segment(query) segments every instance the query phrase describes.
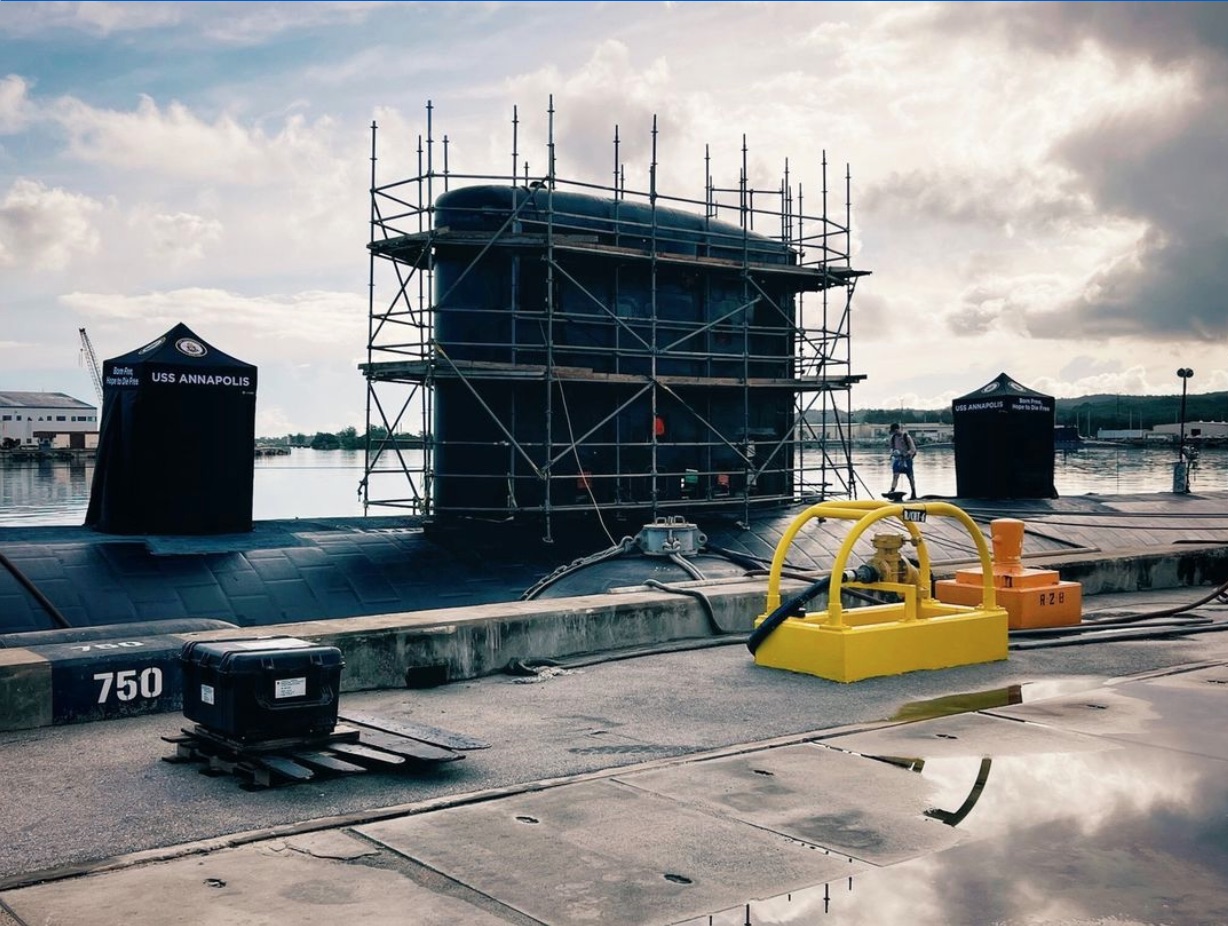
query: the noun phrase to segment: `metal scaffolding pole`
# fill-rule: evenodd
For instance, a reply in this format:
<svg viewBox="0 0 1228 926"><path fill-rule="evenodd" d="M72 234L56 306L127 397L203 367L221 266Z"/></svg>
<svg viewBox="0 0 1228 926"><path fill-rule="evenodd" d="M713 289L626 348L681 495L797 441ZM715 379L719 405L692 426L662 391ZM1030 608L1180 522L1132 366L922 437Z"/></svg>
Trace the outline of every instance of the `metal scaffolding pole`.
<svg viewBox="0 0 1228 926"><path fill-rule="evenodd" d="M846 173L845 225L828 216L827 156L822 154L822 210L807 217L802 187L787 159L777 185L757 190L750 176L749 144L743 136L737 185L718 186L706 145L701 199L668 196L659 187L659 123L653 116L645 190L629 189L621 127L614 127L611 185L567 179L558 173L556 113L552 96L546 111L546 172L535 182L522 155L519 107L512 107L511 177L457 172L452 141L442 136L442 175L435 172L435 106L427 101L425 135L418 135L416 176L380 186L377 180L377 129L372 123L366 416L364 506L395 506L429 518L536 518L551 541L555 521L614 509L653 518L666 513L734 507L746 519L757 507L856 494L849 437L852 385L864 378L851 372L850 307L859 272L851 264L851 171ZM397 429L416 414L421 428L410 446ZM806 293L819 294L821 319L816 327L805 302ZM831 312L828 290L844 289L843 310ZM738 221L722 223L720 213L732 208Z"/></svg>

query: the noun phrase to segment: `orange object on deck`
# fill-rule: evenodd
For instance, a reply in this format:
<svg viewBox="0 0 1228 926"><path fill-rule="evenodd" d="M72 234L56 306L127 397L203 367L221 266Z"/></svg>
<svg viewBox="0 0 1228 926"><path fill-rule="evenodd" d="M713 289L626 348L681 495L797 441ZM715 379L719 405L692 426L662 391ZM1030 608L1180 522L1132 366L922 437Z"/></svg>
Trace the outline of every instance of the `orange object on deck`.
<svg viewBox="0 0 1228 926"><path fill-rule="evenodd" d="M1057 571L1023 566L1021 560L1025 524L1022 520L1000 517L990 523L993 552L993 580L997 601L1008 613L1010 629L1024 629L1075 625L1081 622L1082 589L1080 583L1061 580ZM941 601L952 604L973 605L980 603L983 593L983 571L979 566L958 570L953 580L941 580L935 583L935 596Z"/></svg>

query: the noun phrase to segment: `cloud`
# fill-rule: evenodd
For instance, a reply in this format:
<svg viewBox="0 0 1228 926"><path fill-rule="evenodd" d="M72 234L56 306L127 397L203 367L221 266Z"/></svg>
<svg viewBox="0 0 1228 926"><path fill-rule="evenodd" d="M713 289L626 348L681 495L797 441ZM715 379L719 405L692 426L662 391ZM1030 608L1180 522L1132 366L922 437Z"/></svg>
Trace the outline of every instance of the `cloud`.
<svg viewBox="0 0 1228 926"><path fill-rule="evenodd" d="M186 4L171 3L49 2L45 3L5 3L5 15L0 18L0 33L20 37L40 37L56 31L69 30L105 37L111 35L173 25L181 20Z"/></svg>
<svg viewBox="0 0 1228 926"><path fill-rule="evenodd" d="M290 294L244 295L219 289L186 288L138 295L74 292L60 296L60 302L83 316L105 322L123 322L126 329L136 332L136 326L128 323L139 322L150 337L182 321L230 353L243 353L229 348L221 340L227 337L267 357L335 358L338 344L352 345L356 353L365 342L368 306L364 297L356 293L309 291ZM133 334L138 342L143 335Z"/></svg>
<svg viewBox="0 0 1228 926"><path fill-rule="evenodd" d="M1071 362L1057 377L1039 376L1030 384L1030 388L1058 397L1077 397L1089 395L1144 395L1167 394L1173 391L1172 382L1158 383L1151 382L1147 368L1141 365L1133 365L1125 369L1096 371L1092 370L1083 375L1078 375L1077 364Z"/></svg>
<svg viewBox="0 0 1228 926"><path fill-rule="evenodd" d="M178 4L83 2L66 5L72 6L71 23L87 31L103 35L132 31L141 31L175 24L181 20L182 11L176 8Z"/></svg>
<svg viewBox="0 0 1228 926"><path fill-rule="evenodd" d="M641 67L634 63L628 46L613 38L597 44L588 60L569 76L551 64L505 82L509 99L546 101L552 95L555 109L556 169L559 175L574 179L612 181L614 125L620 126L620 157L636 175L649 158L654 114L677 124L686 121L665 57ZM548 167L546 121L535 112L522 113L524 152L542 152L528 157L532 176L544 175Z"/></svg>
<svg viewBox="0 0 1228 926"><path fill-rule="evenodd" d="M1017 274L1006 276L984 276L962 293L960 303L947 318L947 327L957 335L979 335L995 329L1016 336L1025 334L1026 319L1029 313L1052 304L1063 291L1066 282L1062 277L1051 274Z"/></svg>
<svg viewBox="0 0 1228 926"><path fill-rule="evenodd" d="M299 32L330 26L344 27L365 22L372 12L386 4L375 2L264 3L239 3L217 4L226 8L227 16L210 15L199 20L199 26L203 35L219 43L234 45L252 45L262 43L288 32Z"/></svg>
<svg viewBox="0 0 1228 926"><path fill-rule="evenodd" d="M301 114L287 117L280 129L270 136L259 125L243 124L226 112L208 122L177 101L162 108L149 96L142 96L135 110L126 112L92 107L72 97L62 98L50 111L69 136L68 154L81 160L136 172L150 172L180 179L254 186L289 177L306 178L321 160L329 161L328 139L332 123L326 118L310 124Z"/></svg>
<svg viewBox="0 0 1228 926"><path fill-rule="evenodd" d="M1214 341L1228 333L1228 222L1228 174L1222 167L1228 147L1228 9L1219 4L1056 4L944 6L934 22L961 35L998 30L1005 42L1063 65L1100 54L1120 78L1049 144L1043 165L1062 179L1059 187L1029 204L1028 199L965 181L933 186L914 177L871 193L870 202L900 210L901 201L952 219L1027 222L1034 215L1075 221L1084 228L1134 225L1138 233L1085 266L1079 287L1048 305L1027 304L1026 333L1042 339L1098 338ZM985 314L965 308L954 323L975 331L986 331Z"/></svg>
<svg viewBox="0 0 1228 926"><path fill-rule="evenodd" d="M261 44L289 32L301 32L331 25L342 26L363 23L374 10L386 5L377 2L261 3L224 2L202 3L127 2L117 3L92 0L88 2L5 3L5 16L0 21L0 32L19 37L47 37L50 33L69 30L93 36L104 37L182 26L191 30L195 43L204 38L221 45L248 46Z"/></svg>
<svg viewBox="0 0 1228 926"><path fill-rule="evenodd" d="M144 222L148 218L148 227L153 237L153 249L155 254L179 264L205 257L206 246L215 244L222 238L223 226L220 221L192 214L180 212L172 214L155 214L149 217L137 216L134 221Z"/></svg>
<svg viewBox="0 0 1228 926"><path fill-rule="evenodd" d="M1061 53L1071 53L1090 39L1113 51L1144 58L1158 66L1199 59L1215 59L1228 51L1228 11L1217 3L1096 3L1065 2L1041 4L948 5L940 19L943 27L971 29L997 28L1014 42Z"/></svg>
<svg viewBox="0 0 1228 926"><path fill-rule="evenodd" d="M29 84L19 75L8 75L0 80L0 134L14 134L24 130L29 120L31 107L28 98Z"/></svg>
<svg viewBox="0 0 1228 926"><path fill-rule="evenodd" d="M933 222L945 221L973 225L993 225L1048 234L1070 219L1086 219L1091 213L1090 197L1079 189L1071 189L1069 171L1053 171L1046 175L1016 167L1003 172L994 173L954 170L914 170L892 173L884 180L871 185L859 199L859 206L870 219L888 220L903 218Z"/></svg>
<svg viewBox="0 0 1228 926"><path fill-rule="evenodd" d="M43 108L43 118L65 130L68 145L61 160L77 161L77 173L109 182L120 223L105 240L108 266L125 265L133 279L172 282L169 272L207 256L216 260L214 277L236 278L258 272L273 248L293 249L310 273L338 265L348 253L356 269L362 265L362 242L366 240L367 138L361 129L339 138L334 120L295 113L266 122L225 112L210 117L176 100L164 105L144 95L132 110L97 107L69 95ZM114 275L95 285L115 286Z"/></svg>
<svg viewBox="0 0 1228 926"><path fill-rule="evenodd" d="M88 197L57 188L49 188L36 181L18 178L0 203L0 267L22 266L40 270L58 270L67 267L76 255L93 253L99 248L100 236L92 217L102 208L100 203Z"/></svg>

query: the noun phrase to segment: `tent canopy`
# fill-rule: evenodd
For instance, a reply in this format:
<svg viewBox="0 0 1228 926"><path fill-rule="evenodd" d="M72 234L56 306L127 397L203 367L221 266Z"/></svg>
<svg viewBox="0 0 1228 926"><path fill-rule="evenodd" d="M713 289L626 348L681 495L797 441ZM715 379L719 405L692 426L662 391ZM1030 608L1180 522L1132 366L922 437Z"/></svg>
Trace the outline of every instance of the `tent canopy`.
<svg viewBox="0 0 1228 926"><path fill-rule="evenodd" d="M1057 498L1054 483L1054 443L1055 403L1053 398L1025 387L1004 372L990 382L952 402L957 496L971 498Z"/></svg>
<svg viewBox="0 0 1228 926"><path fill-rule="evenodd" d="M98 451L86 524L106 533L195 534L249 531L252 525L252 487L254 471L254 428L257 368L218 350L181 323L146 346L103 362L104 397Z"/></svg>

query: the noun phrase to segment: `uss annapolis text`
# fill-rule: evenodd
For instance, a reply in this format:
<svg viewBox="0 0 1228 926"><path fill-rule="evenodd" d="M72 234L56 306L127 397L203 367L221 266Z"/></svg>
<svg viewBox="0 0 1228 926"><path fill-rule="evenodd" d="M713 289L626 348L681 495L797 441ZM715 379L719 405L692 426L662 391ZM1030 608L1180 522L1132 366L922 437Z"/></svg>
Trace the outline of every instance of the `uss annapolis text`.
<svg viewBox="0 0 1228 926"><path fill-rule="evenodd" d="M151 382L156 383L195 385L226 386L244 388L252 385L250 376L246 375L211 374L199 373L179 373L172 371L152 371L151 376Z"/></svg>

